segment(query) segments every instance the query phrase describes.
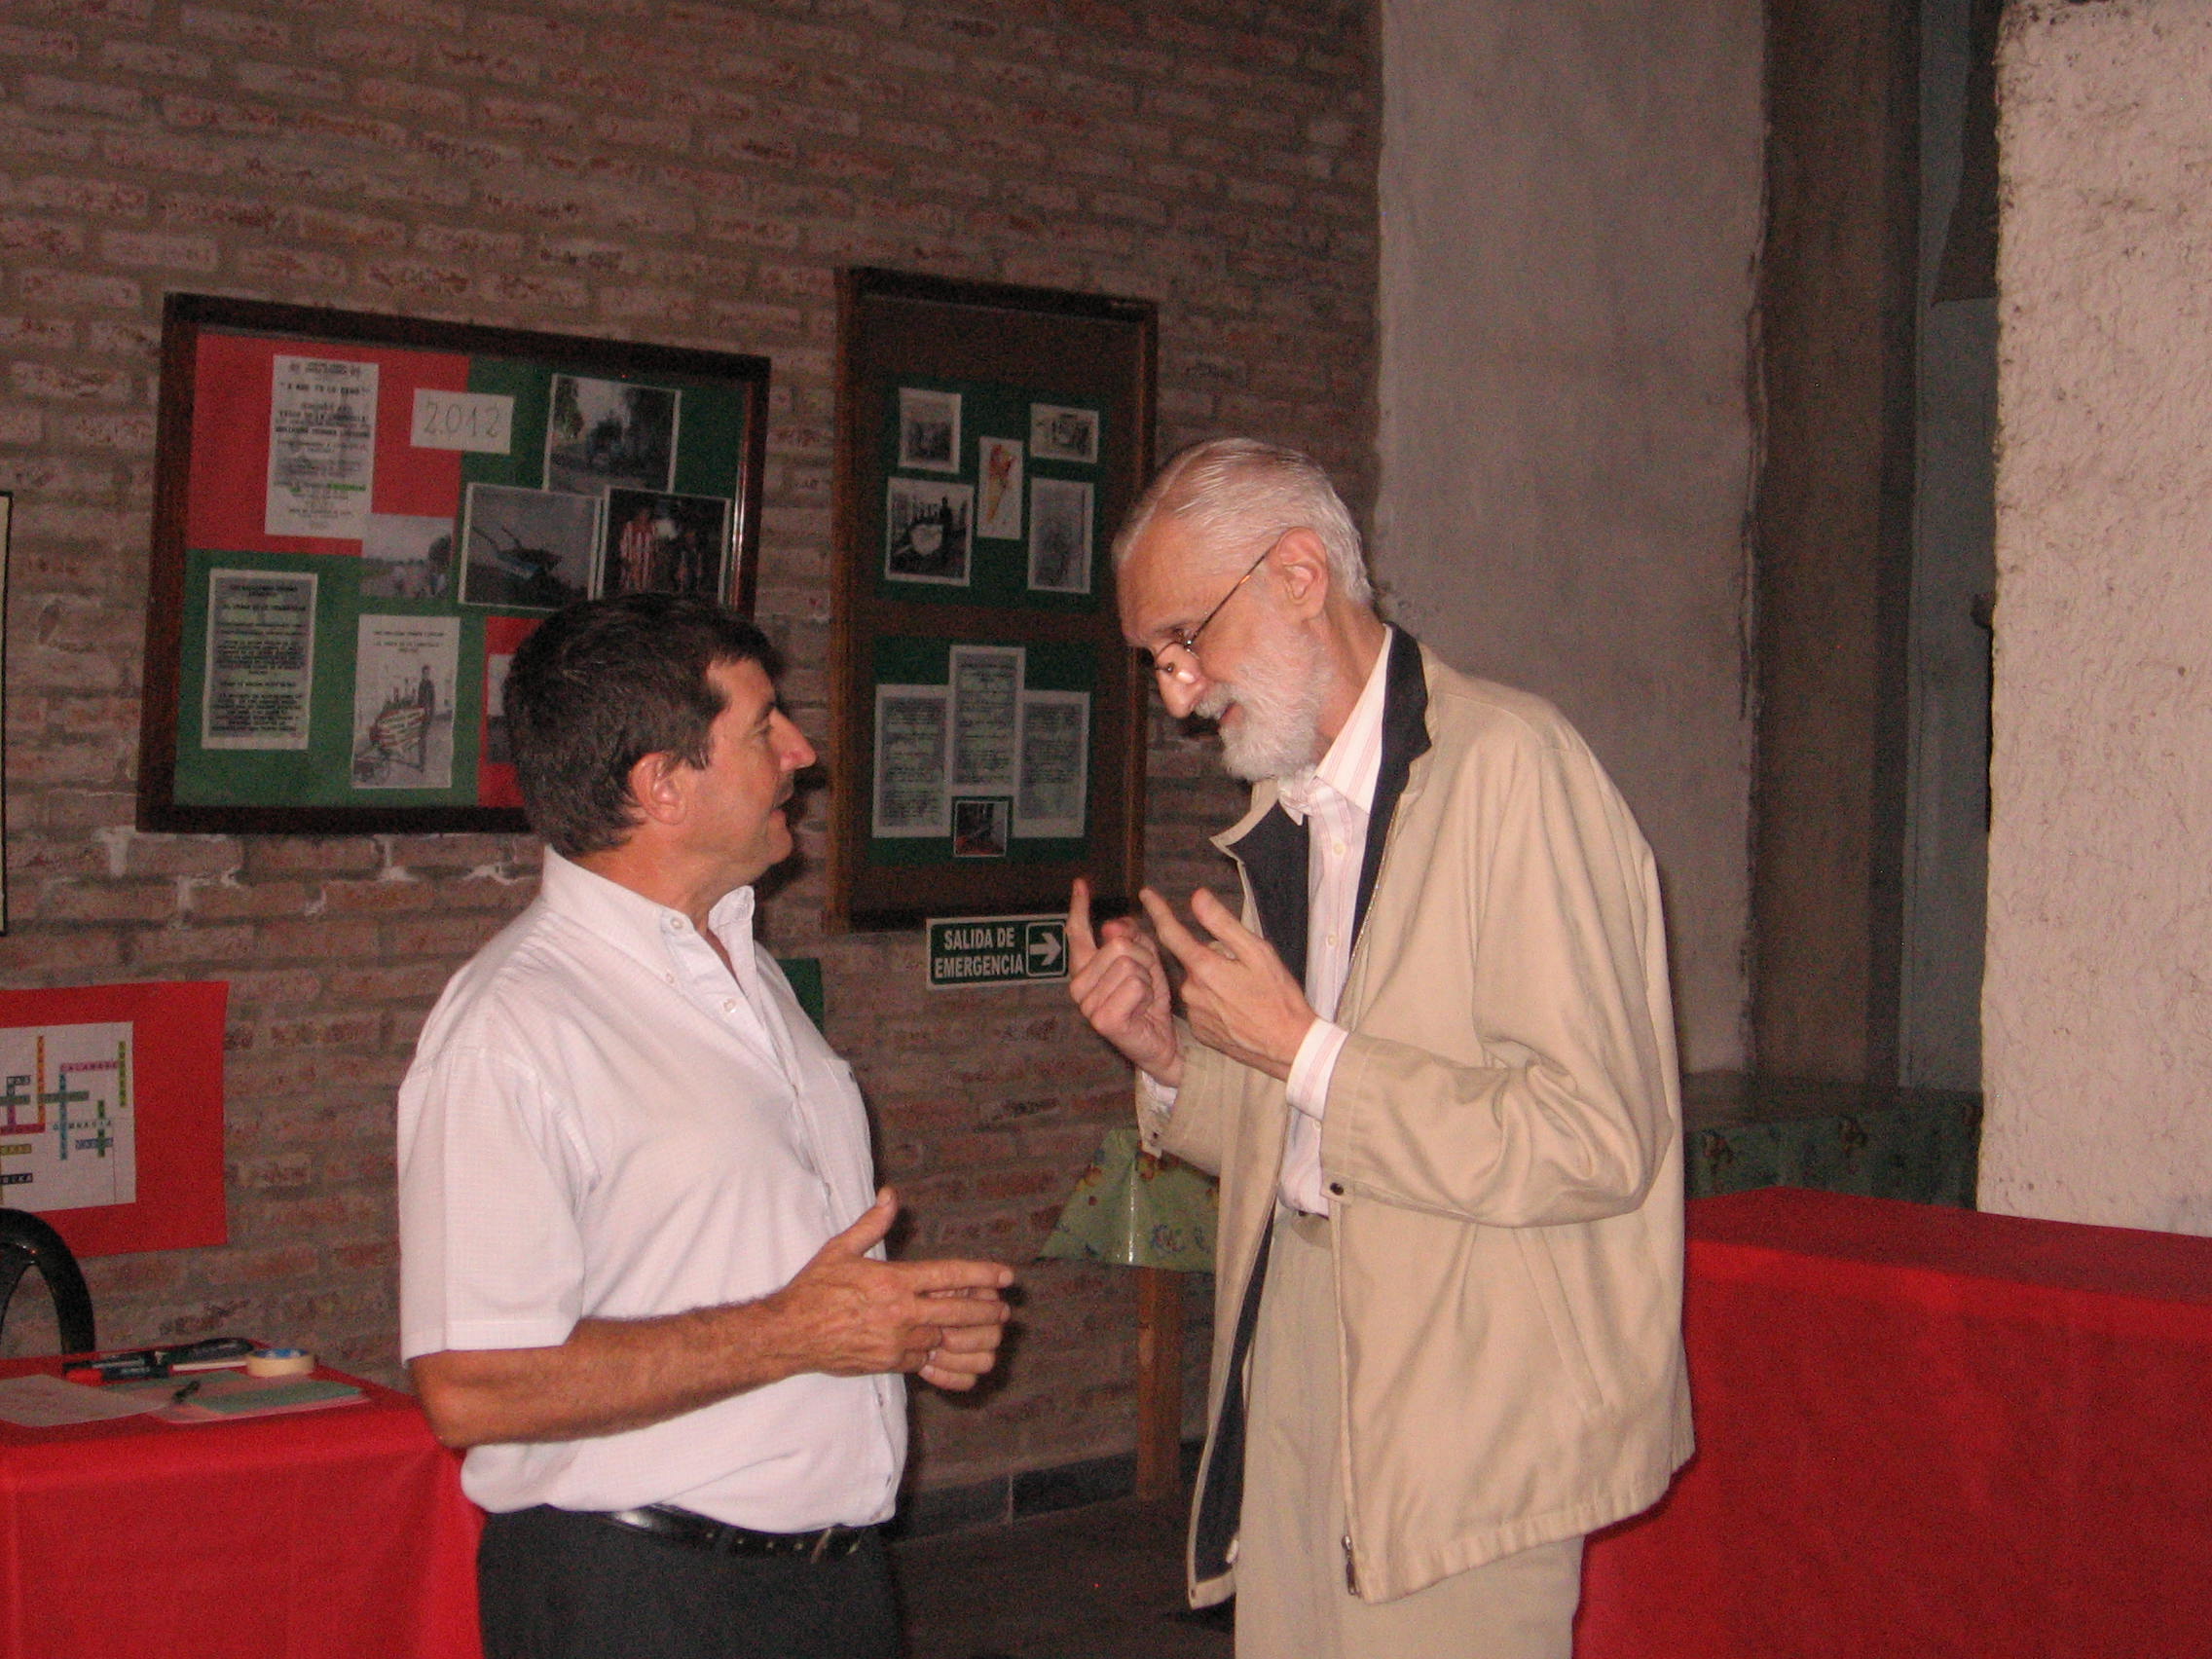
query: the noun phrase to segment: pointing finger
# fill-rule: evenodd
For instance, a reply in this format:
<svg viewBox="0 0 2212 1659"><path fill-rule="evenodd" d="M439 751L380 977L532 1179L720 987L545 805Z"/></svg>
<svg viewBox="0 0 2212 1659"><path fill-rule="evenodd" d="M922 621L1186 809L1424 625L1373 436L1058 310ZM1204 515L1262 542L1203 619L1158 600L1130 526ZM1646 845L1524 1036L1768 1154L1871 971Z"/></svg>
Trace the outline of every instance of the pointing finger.
<svg viewBox="0 0 2212 1659"><path fill-rule="evenodd" d="M1095 953L1097 946L1091 921L1090 893L1088 881L1079 876L1072 882L1067 926L1072 970L1080 970Z"/></svg>
<svg viewBox="0 0 2212 1659"><path fill-rule="evenodd" d="M1188 969L1211 955L1205 944L1186 929L1163 899L1147 887L1140 892L1140 899L1152 920L1157 937Z"/></svg>
<svg viewBox="0 0 2212 1659"><path fill-rule="evenodd" d="M1260 944L1264 941L1243 925L1235 913L1211 891L1201 887L1194 891L1190 902L1194 917L1219 939L1235 948Z"/></svg>

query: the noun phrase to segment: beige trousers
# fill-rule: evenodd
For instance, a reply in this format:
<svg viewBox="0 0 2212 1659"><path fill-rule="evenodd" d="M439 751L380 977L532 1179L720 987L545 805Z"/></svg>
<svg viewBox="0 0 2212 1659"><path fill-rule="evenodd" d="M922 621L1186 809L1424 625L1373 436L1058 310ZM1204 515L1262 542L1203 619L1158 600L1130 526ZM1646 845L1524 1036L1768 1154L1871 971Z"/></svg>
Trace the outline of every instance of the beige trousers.
<svg viewBox="0 0 2212 1659"><path fill-rule="evenodd" d="M1278 1215L1251 1358L1247 1451L1236 1562L1235 1651L1239 1659L1567 1659L1579 1591L1582 1539L1534 1548L1450 1577L1409 1596L1384 1603L1365 1603L1347 1592L1343 1540L1346 1530L1339 1436L1340 1378L1333 1268L1326 1219Z"/></svg>

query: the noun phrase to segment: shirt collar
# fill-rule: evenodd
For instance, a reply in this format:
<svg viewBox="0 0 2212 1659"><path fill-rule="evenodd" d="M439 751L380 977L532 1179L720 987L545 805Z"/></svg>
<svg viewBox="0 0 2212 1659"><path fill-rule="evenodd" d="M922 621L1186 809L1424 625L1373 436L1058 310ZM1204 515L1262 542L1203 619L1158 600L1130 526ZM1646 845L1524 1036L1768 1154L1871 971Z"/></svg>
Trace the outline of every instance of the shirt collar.
<svg viewBox="0 0 2212 1659"><path fill-rule="evenodd" d="M553 910L632 955L650 961L664 961L672 947L696 940L696 933L684 914L571 862L549 846L544 849L540 898ZM746 885L722 897L710 913L709 922L735 964L752 962L755 890Z"/></svg>
<svg viewBox="0 0 2212 1659"><path fill-rule="evenodd" d="M1303 821L1316 786L1326 786L1362 814L1371 813L1380 768L1390 640L1389 631L1350 714L1317 765L1287 776L1278 783L1277 799L1295 821Z"/></svg>

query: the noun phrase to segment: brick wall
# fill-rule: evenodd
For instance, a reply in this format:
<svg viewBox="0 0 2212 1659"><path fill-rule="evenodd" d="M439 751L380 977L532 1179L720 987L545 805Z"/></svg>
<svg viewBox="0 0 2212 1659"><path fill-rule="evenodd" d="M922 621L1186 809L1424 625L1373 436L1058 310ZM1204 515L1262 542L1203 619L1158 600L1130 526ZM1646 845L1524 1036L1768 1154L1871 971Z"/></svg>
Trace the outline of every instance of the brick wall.
<svg viewBox="0 0 2212 1659"><path fill-rule="evenodd" d="M390 1100L421 1021L446 976L531 896L534 845L490 836L213 837L139 835L131 827L161 295L184 289L761 352L774 360L759 612L793 663L787 687L810 735L826 727L835 270L855 262L1147 297L1160 302L1162 442L1249 428L1314 450L1366 500L1372 425L1376 86L1368 9L1354 0L971 3L373 0L207 6L158 0L51 0L0 10L0 482L17 495L7 642L10 934L0 940L0 982L31 986L154 977L228 978L230 1246L92 1262L103 1337L122 1343L238 1328L297 1340L372 1376L395 1375ZM825 959L831 1040L854 1060L876 1114L881 1163L912 1203L912 1248L1030 1256L1105 1124L1125 1111L1126 1079L1054 989L927 993L917 934L823 937L820 812L799 835L808 863L765 909L774 947ZM940 1485L1124 1449L1132 1442L1131 1290L1125 1273L1044 1264L1030 1270L1022 1334L1001 1384L977 1401L922 1405L919 1478ZM1175 890L1223 873L1200 837L1236 809L1203 745L1161 723L1152 740L1151 873Z"/></svg>

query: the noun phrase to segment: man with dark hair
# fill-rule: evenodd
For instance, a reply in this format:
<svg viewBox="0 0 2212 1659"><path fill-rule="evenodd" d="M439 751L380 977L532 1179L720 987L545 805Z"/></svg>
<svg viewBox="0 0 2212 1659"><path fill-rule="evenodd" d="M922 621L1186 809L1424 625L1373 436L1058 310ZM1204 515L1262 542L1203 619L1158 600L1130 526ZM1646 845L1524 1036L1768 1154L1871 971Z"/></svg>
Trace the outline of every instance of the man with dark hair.
<svg viewBox="0 0 2212 1659"><path fill-rule="evenodd" d="M478 1560L489 1659L771 1655L778 1659L889 1659L899 1646L887 1567L875 1525L890 1515L905 1451L903 1372L948 1389L970 1388L994 1363L1012 1272L993 1262L883 1260L897 1198L873 1186L865 1117L849 1071L823 1043L753 932L754 882L793 850L784 806L814 751L777 704L768 644L750 622L707 601L652 592L577 605L546 620L514 655L504 699L526 810L548 844L538 899L455 977L428 1021L399 1098L402 1348L439 1438L465 1451L463 1487L490 1513Z"/></svg>
<svg viewBox="0 0 2212 1659"><path fill-rule="evenodd" d="M1237 1597L1236 1650L1255 1659L1567 1659L1585 1534L1656 1501L1691 1446L1678 1314L1682 1254L1680 1114L1658 890L1652 856L1595 756L1555 710L1535 697L1459 675L1376 616L1355 524L1321 469L1302 454L1227 438L1178 455L1137 502L1115 543L1123 633L1150 656L1168 712L1217 719L1226 769L1254 784L1248 815L1216 840L1244 879L1242 918L1200 889L1190 905L1197 933L1147 889L1152 933L1120 919L1093 932L1083 883L1070 909L1071 992L1091 1023L1142 1071L1139 1119L1147 1142L1222 1175L1211 1422L1189 1547L1194 1601ZM1184 966L1184 1020L1174 1017L1162 948Z"/></svg>

